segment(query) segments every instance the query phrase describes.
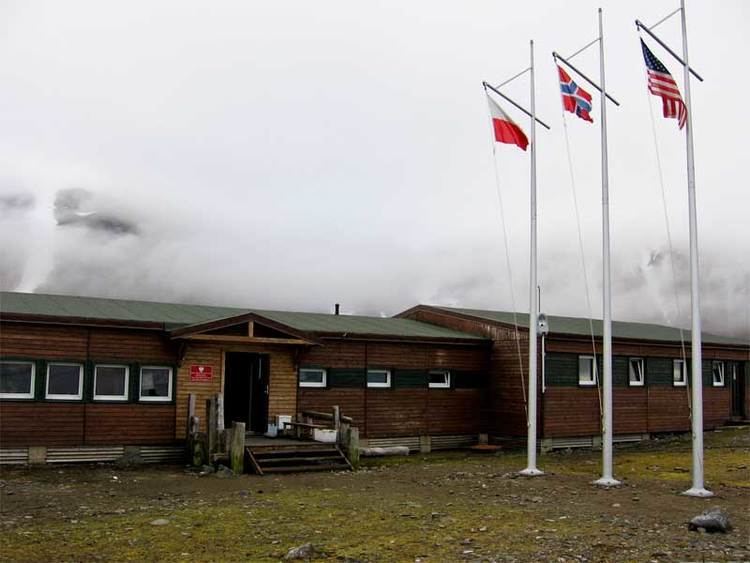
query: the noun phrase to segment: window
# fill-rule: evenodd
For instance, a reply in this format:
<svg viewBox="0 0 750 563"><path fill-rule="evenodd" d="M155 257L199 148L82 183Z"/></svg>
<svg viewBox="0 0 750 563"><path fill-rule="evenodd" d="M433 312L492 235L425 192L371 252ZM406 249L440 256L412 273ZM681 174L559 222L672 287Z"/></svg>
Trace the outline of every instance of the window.
<svg viewBox="0 0 750 563"><path fill-rule="evenodd" d="M303 368L299 370L299 387L326 387L327 379L327 374L325 369L319 368Z"/></svg>
<svg viewBox="0 0 750 563"><path fill-rule="evenodd" d="M163 402L172 400L172 369L168 367L145 366L140 369L140 401L146 401Z"/></svg>
<svg viewBox="0 0 750 563"><path fill-rule="evenodd" d="M120 365L96 365L94 375L94 400L102 400L127 401L128 397L129 367Z"/></svg>
<svg viewBox="0 0 750 563"><path fill-rule="evenodd" d="M391 374L390 370L382 369L367 369L367 387L383 388L387 388L391 386Z"/></svg>
<svg viewBox="0 0 750 563"><path fill-rule="evenodd" d="M675 359L673 362L673 386L687 386L687 366L685 360L679 359Z"/></svg>
<svg viewBox="0 0 750 563"><path fill-rule="evenodd" d="M596 361L594 356L579 356L579 385L584 386L591 386L596 385L597 379Z"/></svg>
<svg viewBox="0 0 750 563"><path fill-rule="evenodd" d="M59 400L79 400L82 398L83 368L82 364L66 363L49 363L47 369L47 377L45 398Z"/></svg>
<svg viewBox="0 0 750 563"><path fill-rule="evenodd" d="M431 370L428 374L428 384L429 388L450 388L450 370Z"/></svg>
<svg viewBox="0 0 750 563"><path fill-rule="evenodd" d="M629 358L629 386L643 386L645 381L645 363L643 358Z"/></svg>
<svg viewBox="0 0 750 563"><path fill-rule="evenodd" d="M712 381L714 387L723 387L725 384L725 363L722 361L712 361Z"/></svg>
<svg viewBox="0 0 750 563"><path fill-rule="evenodd" d="M13 399L34 399L34 392L35 367L32 362L3 361L0 364L0 398Z"/></svg>

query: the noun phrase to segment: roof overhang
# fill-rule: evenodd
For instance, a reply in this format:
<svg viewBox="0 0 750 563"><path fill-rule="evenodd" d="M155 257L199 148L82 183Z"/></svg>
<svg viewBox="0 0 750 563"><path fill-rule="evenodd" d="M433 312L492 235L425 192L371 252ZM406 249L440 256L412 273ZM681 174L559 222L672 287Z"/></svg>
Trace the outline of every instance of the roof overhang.
<svg viewBox="0 0 750 563"><path fill-rule="evenodd" d="M464 338L444 337L395 335L358 333L354 334L345 332L324 332L326 333L315 333L321 339L331 339L353 341L390 342L390 343L403 342L427 344L463 345L472 346L486 346L491 344L491 340L483 338Z"/></svg>
<svg viewBox="0 0 750 563"><path fill-rule="evenodd" d="M511 323L434 306L419 304L394 316L398 318L407 318L410 314L421 311L425 311L435 314L472 321L498 327L516 330L525 333L529 332L528 327ZM613 342L656 346L660 345L667 346L690 346L690 342L687 338L683 343L679 340L669 340L613 336ZM712 342L703 336L702 346L713 349L744 350L750 351L750 343ZM551 330L546 338L552 337L556 339L571 341L586 341L590 346L592 334L568 333ZM594 340L598 342L602 340L602 335L593 335Z"/></svg>
<svg viewBox="0 0 750 563"><path fill-rule="evenodd" d="M256 313L249 312L229 317L182 327L168 331L171 338L197 341L243 343L250 344L319 345L319 340L309 334L273 320ZM209 334L209 333L242 324L248 324L248 335ZM273 337L263 337L255 336L253 328L255 324L267 327L285 336L281 338Z"/></svg>
<svg viewBox="0 0 750 563"><path fill-rule="evenodd" d="M151 321L126 321L114 319L110 319L83 317L76 317L49 315L43 315L23 313L0 313L0 322L7 322L30 323L54 325L64 325L85 326L105 328L130 328L135 329L165 331L165 327L164 323Z"/></svg>

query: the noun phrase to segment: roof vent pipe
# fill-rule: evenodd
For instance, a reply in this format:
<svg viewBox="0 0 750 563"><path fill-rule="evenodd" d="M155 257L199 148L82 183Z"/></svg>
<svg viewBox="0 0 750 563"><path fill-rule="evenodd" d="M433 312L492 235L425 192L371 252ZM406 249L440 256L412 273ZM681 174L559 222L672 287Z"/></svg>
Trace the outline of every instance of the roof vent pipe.
<svg viewBox="0 0 750 563"><path fill-rule="evenodd" d="M340 305L341 304L337 303L335 305L335 315L339 315L340 313Z"/></svg>

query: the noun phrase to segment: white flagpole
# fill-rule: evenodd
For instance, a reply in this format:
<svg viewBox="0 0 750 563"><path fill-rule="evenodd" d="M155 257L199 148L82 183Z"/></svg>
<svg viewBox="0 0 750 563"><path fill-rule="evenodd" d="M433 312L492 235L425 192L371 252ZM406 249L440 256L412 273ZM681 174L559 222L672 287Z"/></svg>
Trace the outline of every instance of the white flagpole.
<svg viewBox="0 0 750 563"><path fill-rule="evenodd" d="M601 94L601 125L602 223L603 245L603 409L602 432L602 476L593 483L602 486L614 486L620 484L613 476L613 467L612 452L613 448L612 385L612 342L611 319L611 277L608 167L607 123L606 114L606 95ZM598 11L599 25L600 71L600 85L602 93L606 92L602 12L600 7Z"/></svg>
<svg viewBox="0 0 750 563"><path fill-rule="evenodd" d="M536 181L536 153L535 130L536 119L535 108L534 51L533 39L530 43L530 110L531 114L530 137L530 184L530 288L529 329L528 393L527 448L527 467L521 471L521 475L536 476L544 474L536 465L537 429L537 330L538 314L537 289L537 214Z"/></svg>
<svg viewBox="0 0 750 563"><path fill-rule="evenodd" d="M690 260L692 316L692 340L691 344L692 362L692 412L691 416L693 445L692 454L692 487L682 494L698 497L712 497L713 493L704 488L703 453L702 348L699 288L699 261L698 257L694 154L690 85L690 73L688 57L687 30L684 0L681 0L681 16L683 44L685 102L687 111L686 133L689 216Z"/></svg>

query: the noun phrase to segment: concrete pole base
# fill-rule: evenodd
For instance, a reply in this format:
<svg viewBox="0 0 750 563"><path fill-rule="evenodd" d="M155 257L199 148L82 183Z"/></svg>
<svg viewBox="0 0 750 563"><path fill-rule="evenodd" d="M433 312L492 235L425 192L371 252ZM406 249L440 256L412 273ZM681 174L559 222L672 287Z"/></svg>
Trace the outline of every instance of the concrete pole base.
<svg viewBox="0 0 750 563"><path fill-rule="evenodd" d="M539 476L544 475L544 472L540 470L537 468L527 468L519 472L520 475L532 477L535 476Z"/></svg>
<svg viewBox="0 0 750 563"><path fill-rule="evenodd" d="M602 477L599 479L594 481L592 484L602 487L611 487L620 486L621 482L611 477Z"/></svg>
<svg viewBox="0 0 750 563"><path fill-rule="evenodd" d="M691 488L688 490L683 492L682 495L686 496L702 498L709 498L714 496L714 493L704 488Z"/></svg>

